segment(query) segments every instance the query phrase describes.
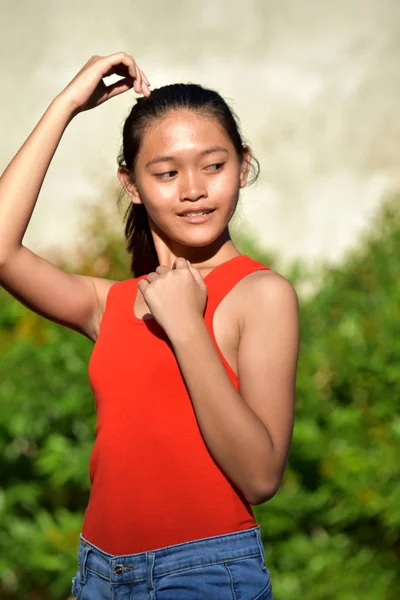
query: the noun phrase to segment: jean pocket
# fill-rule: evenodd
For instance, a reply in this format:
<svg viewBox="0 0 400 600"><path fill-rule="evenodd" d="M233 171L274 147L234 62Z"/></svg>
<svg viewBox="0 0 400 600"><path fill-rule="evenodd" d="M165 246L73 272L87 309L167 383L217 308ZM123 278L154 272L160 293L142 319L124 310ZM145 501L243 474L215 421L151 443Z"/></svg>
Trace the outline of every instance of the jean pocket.
<svg viewBox="0 0 400 600"><path fill-rule="evenodd" d="M230 577L225 565L222 561L221 563L204 564L175 570L157 577L155 581L155 596L157 600L187 600L191 598L196 598L196 600L209 600L217 598L220 600L233 600L233 595Z"/></svg>
<svg viewBox="0 0 400 600"><path fill-rule="evenodd" d="M259 554L251 557L239 558L226 561L225 565L230 575L233 594L235 600L267 600L272 597L270 573L263 560Z"/></svg>

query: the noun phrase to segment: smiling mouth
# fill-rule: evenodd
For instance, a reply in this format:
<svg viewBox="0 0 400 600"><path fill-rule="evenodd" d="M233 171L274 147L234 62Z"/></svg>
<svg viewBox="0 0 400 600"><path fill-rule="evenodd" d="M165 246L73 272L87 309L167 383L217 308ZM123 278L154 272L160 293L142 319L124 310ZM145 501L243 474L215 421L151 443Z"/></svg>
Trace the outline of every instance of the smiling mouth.
<svg viewBox="0 0 400 600"><path fill-rule="evenodd" d="M189 217L193 218L197 217L204 216L211 213L215 211L215 209L211 209L211 210L199 212L187 213L179 215L177 216L184 217Z"/></svg>
<svg viewBox="0 0 400 600"><path fill-rule="evenodd" d="M212 215L215 211L215 209L209 211L201 213L197 213L190 216L190 214L178 215L184 221L189 224L200 224L205 223L211 220Z"/></svg>

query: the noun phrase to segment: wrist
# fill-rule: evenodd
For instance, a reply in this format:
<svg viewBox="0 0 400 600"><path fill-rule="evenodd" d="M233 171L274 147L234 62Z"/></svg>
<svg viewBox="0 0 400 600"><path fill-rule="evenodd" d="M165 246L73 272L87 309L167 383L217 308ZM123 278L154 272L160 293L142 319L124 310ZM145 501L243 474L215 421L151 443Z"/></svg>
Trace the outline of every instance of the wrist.
<svg viewBox="0 0 400 600"><path fill-rule="evenodd" d="M202 316L195 316L189 320L181 322L174 328L174 330L167 333L168 337L173 345L179 345L189 343L204 330L206 330L204 320Z"/></svg>
<svg viewBox="0 0 400 600"><path fill-rule="evenodd" d="M72 120L79 112L78 107L62 92L55 97L50 106L60 112L68 122Z"/></svg>

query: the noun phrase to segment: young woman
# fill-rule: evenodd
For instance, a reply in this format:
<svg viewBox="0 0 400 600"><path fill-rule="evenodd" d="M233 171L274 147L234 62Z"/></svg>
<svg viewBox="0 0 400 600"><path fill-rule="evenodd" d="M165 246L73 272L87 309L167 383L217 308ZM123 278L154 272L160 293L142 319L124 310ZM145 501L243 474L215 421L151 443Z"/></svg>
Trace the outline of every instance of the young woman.
<svg viewBox="0 0 400 600"><path fill-rule="evenodd" d="M237 205L240 189L246 185L252 160L251 149L242 142L235 117L218 93L193 84L169 85L150 92L149 81L131 56L121 52L104 57L93 56L51 104L0 179L0 283L16 298L38 314L85 335L95 343L88 367L97 410L96 438L89 466L92 487L80 538L78 557L79 569L72 581L72 594L79 600L133 599L138 600L271 600L272 588L260 533L250 505L262 504L277 492L285 469L293 429L295 386L299 339L297 295L292 285L282 276L248 256L240 254L230 239L228 225ZM118 176L130 200L125 232L132 259L132 278L118 282L64 272L21 244L45 175L66 126L78 114L132 88L140 95L125 123ZM114 73L124 77L107 88L102 78Z"/></svg>

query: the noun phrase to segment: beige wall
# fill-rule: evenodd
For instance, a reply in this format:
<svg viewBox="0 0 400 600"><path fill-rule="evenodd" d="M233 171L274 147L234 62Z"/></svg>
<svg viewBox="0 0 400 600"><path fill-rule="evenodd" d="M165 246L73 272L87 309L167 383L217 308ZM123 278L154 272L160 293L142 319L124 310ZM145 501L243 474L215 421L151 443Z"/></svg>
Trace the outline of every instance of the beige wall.
<svg viewBox="0 0 400 600"><path fill-rule="evenodd" d="M240 218L250 223L263 246L272 248L286 261L297 256L316 261L321 257L336 260L353 243L359 230L368 223L386 191L399 188L400 139L400 113L398 109L400 86L400 2L396 0L257 0L151 1L145 2L96 0L89 2L44 0L33 2L9 0L1 4L0 39L2 80L0 110L0 166L3 170L34 126L49 103L93 54L107 54L122 50L134 55L155 88L168 83L193 81L218 90L232 104L240 118L243 129L261 163L262 171L258 185L243 192ZM101 192L115 177L122 123L135 95L130 91L89 112L81 114L69 125L50 167L23 243L43 255L48 244L57 244L67 249L77 235L83 202L105 202Z"/></svg>

